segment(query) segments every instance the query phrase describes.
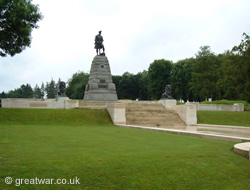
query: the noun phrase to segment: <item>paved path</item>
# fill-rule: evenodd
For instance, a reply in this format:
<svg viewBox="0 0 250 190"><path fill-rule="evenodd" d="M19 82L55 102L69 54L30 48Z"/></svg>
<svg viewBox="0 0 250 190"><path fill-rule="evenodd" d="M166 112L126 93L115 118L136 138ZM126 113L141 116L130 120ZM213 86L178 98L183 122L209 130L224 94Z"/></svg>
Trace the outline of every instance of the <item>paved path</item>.
<svg viewBox="0 0 250 190"><path fill-rule="evenodd" d="M228 141L237 142L250 142L250 127L231 126L211 125L199 125L187 126L185 130L173 129L162 128L150 127L141 126L129 125L119 125L117 126L125 127L141 129L148 130L152 130L171 133L191 136L195 136L205 138L215 139Z"/></svg>

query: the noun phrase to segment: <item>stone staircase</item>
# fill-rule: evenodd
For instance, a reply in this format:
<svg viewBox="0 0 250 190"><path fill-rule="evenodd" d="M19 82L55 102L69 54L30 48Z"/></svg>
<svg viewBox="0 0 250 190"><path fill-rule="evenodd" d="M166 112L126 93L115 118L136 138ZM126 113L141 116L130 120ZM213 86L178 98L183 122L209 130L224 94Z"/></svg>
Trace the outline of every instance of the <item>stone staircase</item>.
<svg viewBox="0 0 250 190"><path fill-rule="evenodd" d="M126 124L128 125L132 125L154 127L164 128L179 129L184 129L186 128L186 124L182 121L178 114L173 110L166 110L161 103L152 103L146 102L148 103L142 102L134 102L132 103L127 103L126 106Z"/></svg>

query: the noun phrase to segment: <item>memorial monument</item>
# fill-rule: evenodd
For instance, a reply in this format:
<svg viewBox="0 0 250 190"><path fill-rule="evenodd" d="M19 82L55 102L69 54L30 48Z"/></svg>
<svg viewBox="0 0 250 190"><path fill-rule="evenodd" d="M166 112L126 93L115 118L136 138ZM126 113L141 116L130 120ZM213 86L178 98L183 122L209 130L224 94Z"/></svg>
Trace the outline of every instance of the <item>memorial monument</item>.
<svg viewBox="0 0 250 190"><path fill-rule="evenodd" d="M169 83L167 86L166 84L165 91L162 95L162 99L173 99L172 96L172 91L171 86Z"/></svg>
<svg viewBox="0 0 250 190"><path fill-rule="evenodd" d="M94 58L92 62L89 78L88 84L86 86L85 90L84 99L83 100L87 102L113 102L118 101L115 84L112 82L112 78L108 59L105 55L105 49L103 43L103 38L101 35L101 31L99 31L99 34L95 36L95 47L97 55ZM101 54L101 48L103 52Z"/></svg>

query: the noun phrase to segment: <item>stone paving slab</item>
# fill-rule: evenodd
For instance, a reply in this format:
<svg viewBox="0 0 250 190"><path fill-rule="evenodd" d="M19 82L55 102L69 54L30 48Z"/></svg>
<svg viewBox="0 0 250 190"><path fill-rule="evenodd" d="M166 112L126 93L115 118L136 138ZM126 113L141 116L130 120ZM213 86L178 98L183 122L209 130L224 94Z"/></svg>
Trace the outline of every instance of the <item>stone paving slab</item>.
<svg viewBox="0 0 250 190"><path fill-rule="evenodd" d="M250 137L238 136L234 136L233 131L231 135L227 133L223 133L217 134L215 132L211 131L210 133L206 131L207 132L197 131L194 129L197 127L193 126L188 126L186 130L172 129L161 128L153 127L138 126L132 125L118 125L116 126L124 127L141 129L146 130L152 130L157 131L170 133L177 134L185 135L190 136L194 136L204 138L214 139L227 141L236 142L250 142Z"/></svg>
<svg viewBox="0 0 250 190"><path fill-rule="evenodd" d="M236 126L222 125L218 125L204 124L196 124L192 126L204 127L208 127L212 128L217 127L228 129L231 129L244 130L250 131L250 127Z"/></svg>

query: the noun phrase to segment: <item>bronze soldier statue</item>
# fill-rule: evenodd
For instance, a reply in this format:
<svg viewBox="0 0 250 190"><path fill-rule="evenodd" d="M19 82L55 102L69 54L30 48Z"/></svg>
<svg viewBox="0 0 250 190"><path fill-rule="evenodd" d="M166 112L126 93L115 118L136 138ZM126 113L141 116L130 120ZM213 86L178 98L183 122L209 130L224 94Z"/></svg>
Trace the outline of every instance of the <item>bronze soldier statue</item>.
<svg viewBox="0 0 250 190"><path fill-rule="evenodd" d="M100 56L101 55L105 56L105 49L103 44L103 40L104 41L102 36L101 35L102 31L99 31L99 34L95 36L95 47L97 55L98 55L98 51ZM101 51L99 50L103 49L103 53L101 53Z"/></svg>

